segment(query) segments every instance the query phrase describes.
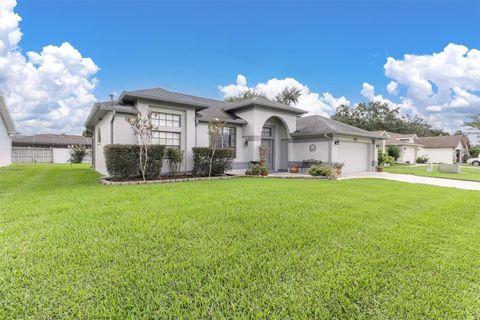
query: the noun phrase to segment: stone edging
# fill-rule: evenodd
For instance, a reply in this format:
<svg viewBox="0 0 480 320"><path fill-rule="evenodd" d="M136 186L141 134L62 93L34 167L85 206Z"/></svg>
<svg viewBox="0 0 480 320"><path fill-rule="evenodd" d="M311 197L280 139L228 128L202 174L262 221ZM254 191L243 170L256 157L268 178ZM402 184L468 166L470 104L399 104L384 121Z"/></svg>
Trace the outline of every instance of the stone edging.
<svg viewBox="0 0 480 320"><path fill-rule="evenodd" d="M100 183L104 185L130 185L153 184L171 183L186 182L202 181L217 180L222 180L238 178L244 178L267 179L285 179L308 180L334 180L337 178L329 178L321 176L274 176L248 176L245 175L241 176L233 176L207 177L197 177L178 179L155 180L139 181L110 181L103 177L100 179Z"/></svg>
<svg viewBox="0 0 480 320"><path fill-rule="evenodd" d="M197 177L178 179L153 180L141 181L112 181L106 180L104 176L100 179L100 183L104 185L129 185L152 184L172 183L181 182L189 182L198 181L219 180L223 180L236 178L232 176L221 176L219 177Z"/></svg>

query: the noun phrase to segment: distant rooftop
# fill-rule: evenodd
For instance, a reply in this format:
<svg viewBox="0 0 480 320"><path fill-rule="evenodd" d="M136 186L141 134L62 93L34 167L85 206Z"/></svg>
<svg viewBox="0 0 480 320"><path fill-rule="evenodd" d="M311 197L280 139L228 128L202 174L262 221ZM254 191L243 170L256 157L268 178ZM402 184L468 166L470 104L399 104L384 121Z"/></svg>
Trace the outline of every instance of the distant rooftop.
<svg viewBox="0 0 480 320"><path fill-rule="evenodd" d="M34 135L16 135L12 137L12 146L26 146L35 147L39 146L44 147L67 147L71 145L81 145L90 146L92 142L91 138L89 138L79 135L53 134L38 134Z"/></svg>

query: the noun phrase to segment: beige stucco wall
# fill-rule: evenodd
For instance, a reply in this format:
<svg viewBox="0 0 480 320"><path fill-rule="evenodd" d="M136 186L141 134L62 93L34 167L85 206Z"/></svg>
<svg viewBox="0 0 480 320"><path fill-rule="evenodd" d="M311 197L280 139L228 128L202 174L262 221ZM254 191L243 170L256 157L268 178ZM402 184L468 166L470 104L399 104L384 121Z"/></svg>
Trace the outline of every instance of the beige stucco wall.
<svg viewBox="0 0 480 320"><path fill-rule="evenodd" d="M421 156L426 155L429 159L430 162L435 163L443 163L452 164L454 163L455 155L455 150L452 148L420 148L417 155Z"/></svg>
<svg viewBox="0 0 480 320"><path fill-rule="evenodd" d="M3 166L7 166L11 164L12 158L12 147L11 138L9 135L5 125L1 117L0 118L0 167Z"/></svg>

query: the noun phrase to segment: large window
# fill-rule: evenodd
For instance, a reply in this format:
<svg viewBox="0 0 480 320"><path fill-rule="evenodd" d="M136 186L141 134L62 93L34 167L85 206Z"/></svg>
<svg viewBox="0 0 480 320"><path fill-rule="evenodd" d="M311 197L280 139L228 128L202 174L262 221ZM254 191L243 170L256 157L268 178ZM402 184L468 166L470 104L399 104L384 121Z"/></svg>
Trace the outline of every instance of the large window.
<svg viewBox="0 0 480 320"><path fill-rule="evenodd" d="M181 119L180 115L176 114L162 113L153 113L152 116L152 123L154 127L180 127Z"/></svg>
<svg viewBox="0 0 480 320"><path fill-rule="evenodd" d="M262 137L272 137L272 128L270 127L263 127L262 130Z"/></svg>
<svg viewBox="0 0 480 320"><path fill-rule="evenodd" d="M153 131L153 142L159 144L164 145L168 148L180 148L180 135L182 135L178 132L157 131Z"/></svg>
<svg viewBox="0 0 480 320"><path fill-rule="evenodd" d="M234 127L223 127L222 130L222 137L221 146L227 148L235 148L236 146L236 128Z"/></svg>

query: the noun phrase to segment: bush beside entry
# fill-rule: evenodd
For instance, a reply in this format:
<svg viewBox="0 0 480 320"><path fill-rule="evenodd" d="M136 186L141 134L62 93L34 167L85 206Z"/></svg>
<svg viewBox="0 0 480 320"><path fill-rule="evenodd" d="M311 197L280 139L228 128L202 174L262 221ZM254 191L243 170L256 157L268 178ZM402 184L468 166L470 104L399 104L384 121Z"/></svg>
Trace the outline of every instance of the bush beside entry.
<svg viewBox="0 0 480 320"><path fill-rule="evenodd" d="M194 166L193 169L193 175L198 176L208 176L209 172L210 160L212 155L213 149L210 147L192 147L193 153ZM222 175L227 171L231 169L231 161L234 157L234 149L228 148L217 148L214 155L212 167L212 175Z"/></svg>
<svg viewBox="0 0 480 320"><path fill-rule="evenodd" d="M136 145L112 144L114 145L108 145L104 147L104 151L107 170L110 176L117 179L126 179L130 177L136 177L140 175L139 161L140 151L140 146ZM165 146L161 145L148 145L148 161L146 174L146 178L151 179L158 179L160 176L164 154Z"/></svg>
<svg viewBox="0 0 480 320"><path fill-rule="evenodd" d="M321 165L314 165L310 167L308 171L310 175L315 176L335 177L335 173L332 167Z"/></svg>

